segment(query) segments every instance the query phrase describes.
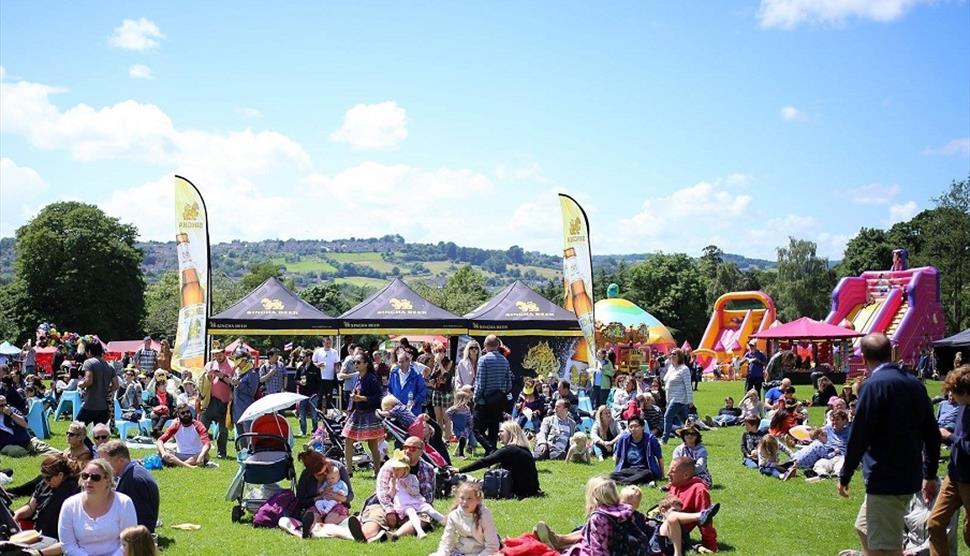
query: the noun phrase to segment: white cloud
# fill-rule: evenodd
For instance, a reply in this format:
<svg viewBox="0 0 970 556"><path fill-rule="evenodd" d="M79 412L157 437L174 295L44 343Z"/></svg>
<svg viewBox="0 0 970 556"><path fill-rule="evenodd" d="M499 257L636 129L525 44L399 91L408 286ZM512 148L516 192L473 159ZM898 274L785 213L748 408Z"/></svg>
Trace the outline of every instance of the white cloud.
<svg viewBox="0 0 970 556"><path fill-rule="evenodd" d="M37 209L32 207L47 189L48 185L38 172L30 167L20 166L11 158L0 158L0 237L8 237L13 235L17 227L33 216Z"/></svg>
<svg viewBox="0 0 970 556"><path fill-rule="evenodd" d="M152 69L148 66L143 64L137 64L129 67L129 76L136 79L153 79Z"/></svg>
<svg viewBox="0 0 970 556"><path fill-rule="evenodd" d="M727 179L720 178L712 181L702 181L691 186L675 190L666 195L646 198L642 203L638 212L632 216L611 224L611 232L603 235L603 241L610 246L608 252L646 252L660 250L667 252L698 252L715 238L719 239L734 234L737 219L745 213L752 200L750 195L735 192ZM736 176L730 181L737 182Z"/></svg>
<svg viewBox="0 0 970 556"><path fill-rule="evenodd" d="M760 25L765 28L773 28L792 29L803 23L838 25L843 24L847 19L856 18L882 22L887 22L897 20L918 4L930 4L936 0L762 0L757 15Z"/></svg>
<svg viewBox="0 0 970 556"><path fill-rule="evenodd" d="M853 188L836 192L836 196L846 198L854 204L871 206L888 204L900 193L901 189L898 184L883 185L878 183L872 183Z"/></svg>
<svg viewBox="0 0 970 556"><path fill-rule="evenodd" d="M889 225L909 220L915 216L919 211L918 204L914 201L909 201L909 202L898 204L894 204L889 207Z"/></svg>
<svg viewBox="0 0 970 556"><path fill-rule="evenodd" d="M331 134L330 139L336 142L347 142L357 149L365 150L376 149L395 149L408 135L406 111L393 101L389 101L370 105L361 104L355 105L346 112L341 128Z"/></svg>
<svg viewBox="0 0 970 556"><path fill-rule="evenodd" d="M967 157L970 156L970 137L956 138L939 147L928 147L924 149L923 154L930 155L957 156Z"/></svg>
<svg viewBox="0 0 970 556"><path fill-rule="evenodd" d="M5 101L0 104L0 131L24 136L32 146L45 150L66 149L75 160L86 161L123 158L140 160L157 164L191 164L236 167L243 171L260 170L281 159L287 159L306 166L310 158L298 143L278 133L267 131L255 133L249 130L224 134L177 129L169 116L157 106L129 100L97 109L82 103L63 111L51 102L50 96L64 91L55 87L21 81L16 83L0 83L0 93Z"/></svg>
<svg viewBox="0 0 970 556"><path fill-rule="evenodd" d="M236 109L236 113L245 117L250 118L258 118L262 116L261 111L255 108L249 107L239 107Z"/></svg>
<svg viewBox="0 0 970 556"><path fill-rule="evenodd" d="M108 39L108 44L114 47L129 50L142 51L160 46L158 40L166 38L157 25L144 17L137 20L125 19L120 26L116 27L113 34Z"/></svg>
<svg viewBox="0 0 970 556"><path fill-rule="evenodd" d="M2 66L0 66L0 80L3 80L6 76L6 71L4 67Z"/></svg>
<svg viewBox="0 0 970 556"><path fill-rule="evenodd" d="M806 114L797 108L791 105L784 105L779 112L781 117L786 121L807 121L808 119Z"/></svg>

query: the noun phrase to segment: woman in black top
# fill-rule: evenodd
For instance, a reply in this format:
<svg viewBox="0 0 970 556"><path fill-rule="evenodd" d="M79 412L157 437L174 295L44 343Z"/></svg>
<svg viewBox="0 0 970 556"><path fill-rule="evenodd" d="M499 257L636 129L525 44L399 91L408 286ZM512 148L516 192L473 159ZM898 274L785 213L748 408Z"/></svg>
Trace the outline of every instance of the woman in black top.
<svg viewBox="0 0 970 556"><path fill-rule="evenodd" d="M367 442L371 453L375 478L379 469L380 455L379 443L385 436L385 428L375 412L381 405L382 392L378 378L372 371L370 362L366 353L361 353L354 356L353 363L358 376L358 381L349 397L348 415L342 433L345 439L345 456L347 468L352 477L353 471L353 446L355 442Z"/></svg>
<svg viewBox="0 0 970 556"><path fill-rule="evenodd" d="M481 459L458 470L462 474L496 465L510 472L513 493L518 499L542 495L535 461L523 432L515 421L507 420L502 423L499 428L498 438L503 446Z"/></svg>
<svg viewBox="0 0 970 556"><path fill-rule="evenodd" d="M17 510L13 515L16 520L32 520L34 529L46 536L57 539L59 514L63 503L66 499L79 492L75 469L64 454L58 453L46 456L41 465L41 474L42 480L37 485L32 496L27 504Z"/></svg>

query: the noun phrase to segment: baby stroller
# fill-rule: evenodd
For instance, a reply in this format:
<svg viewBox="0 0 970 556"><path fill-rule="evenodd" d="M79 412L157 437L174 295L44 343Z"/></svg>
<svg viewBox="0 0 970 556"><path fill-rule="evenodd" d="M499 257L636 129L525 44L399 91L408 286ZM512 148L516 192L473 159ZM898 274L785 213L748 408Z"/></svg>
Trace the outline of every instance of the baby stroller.
<svg viewBox="0 0 970 556"><path fill-rule="evenodd" d="M277 483L288 480L291 492L295 489L296 475L291 449L289 442L290 430L288 423L284 418L274 413L260 416L253 421L251 431L237 436L235 442L240 468L241 484L233 498L236 504L232 509L232 522L239 522L247 510L254 514L272 495L282 490ZM246 485L258 486L262 488L255 489Z"/></svg>
<svg viewBox="0 0 970 556"><path fill-rule="evenodd" d="M323 435L319 435L314 430L313 437L304 447L323 453L326 457L341 460L344 456L344 439L340 432L342 428L341 420L333 420L328 418L325 413L315 408L313 409L319 413L319 422L323 427Z"/></svg>

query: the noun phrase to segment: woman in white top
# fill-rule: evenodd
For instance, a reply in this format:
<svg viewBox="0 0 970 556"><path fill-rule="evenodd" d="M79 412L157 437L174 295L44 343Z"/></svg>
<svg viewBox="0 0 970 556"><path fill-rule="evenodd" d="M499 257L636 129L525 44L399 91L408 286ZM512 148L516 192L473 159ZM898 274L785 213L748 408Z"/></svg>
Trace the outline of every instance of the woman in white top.
<svg viewBox="0 0 970 556"><path fill-rule="evenodd" d="M664 418L664 429L661 442L666 443L668 438L674 434L674 421L677 420L681 426L687 421L687 410L689 405L693 403L693 395L691 371L685 364L685 358L681 349L675 349L670 352L669 368L664 378L667 401L667 406Z"/></svg>
<svg viewBox="0 0 970 556"><path fill-rule="evenodd" d="M62 506L59 518L58 531L63 553L67 556L121 556L123 552L120 539L121 534L126 528L137 526L137 518L135 508L130 498L124 494L114 491L113 475L111 466L103 459L95 459L88 463L80 474L81 492L67 499Z"/></svg>
<svg viewBox="0 0 970 556"><path fill-rule="evenodd" d="M465 345L462 360L458 363L453 381L455 390L457 390L466 385L474 387L475 375L481 348L477 341L471 340Z"/></svg>

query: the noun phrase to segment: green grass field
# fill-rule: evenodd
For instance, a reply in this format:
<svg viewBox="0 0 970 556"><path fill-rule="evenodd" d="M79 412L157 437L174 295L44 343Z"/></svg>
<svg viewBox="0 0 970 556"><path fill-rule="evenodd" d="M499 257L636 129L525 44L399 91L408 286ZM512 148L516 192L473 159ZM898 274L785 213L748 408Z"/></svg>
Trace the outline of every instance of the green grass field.
<svg viewBox="0 0 970 556"><path fill-rule="evenodd" d="M358 276L352 277L336 278L332 281L337 284L349 284L355 286L359 286L372 288L376 290L380 289L387 285L388 280L383 279Z"/></svg>
<svg viewBox="0 0 970 556"><path fill-rule="evenodd" d="M317 257L305 257L297 262L287 262L281 257L272 259L272 263L285 266L287 272L296 273L321 272L335 272L337 269L329 262Z"/></svg>
<svg viewBox="0 0 970 556"><path fill-rule="evenodd" d="M716 520L721 551L747 556L811 555L833 555L843 548L858 546L851 526L861 501L861 475L853 483L850 499L838 498L833 480L810 484L800 476L783 483L742 467L739 461L739 426L705 433L704 441L710 453L710 467L715 484L711 497L723 506ZM190 555L226 553L237 555L306 554L340 550L348 554L426 555L434 550L440 535L437 531L421 541L411 537L398 542L365 545L330 539L303 541L275 529L255 529L247 524L232 524L230 518L231 502L225 500L225 493L238 465L232 460L218 460L220 468L201 470L167 469L153 472L161 488L163 526L158 530L165 554ZM501 536L513 536L530 530L539 519L546 520L556 531L567 531L583 522L584 484L590 476L611 471L610 462L596 462L589 466L554 462L540 462L540 480L547 497L520 501L488 501ZM704 383L696 396L701 413L716 413L725 395L741 396L742 384L738 382ZM14 484L19 484L37 475L40 457L3 459L2 466L15 468ZM360 502L373 491L373 481L365 470L356 474L352 484ZM56 421L52 445L66 446L66 421ZM646 489L643 507L650 507L663 496L659 490ZM170 525L187 522L201 524L202 530L189 532L172 529ZM450 508L452 500L442 500L434 505L445 513ZM810 416L813 423L821 422L821 411L813 408ZM675 445L674 441L664 448L666 464Z"/></svg>

